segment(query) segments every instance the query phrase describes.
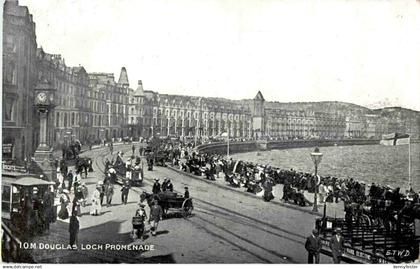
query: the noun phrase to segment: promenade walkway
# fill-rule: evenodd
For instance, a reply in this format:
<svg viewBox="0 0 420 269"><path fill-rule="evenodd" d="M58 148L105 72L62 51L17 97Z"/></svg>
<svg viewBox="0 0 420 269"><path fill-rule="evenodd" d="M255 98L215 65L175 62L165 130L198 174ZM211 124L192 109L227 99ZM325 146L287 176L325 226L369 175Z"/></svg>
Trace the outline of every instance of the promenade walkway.
<svg viewBox="0 0 420 269"><path fill-rule="evenodd" d="M244 194L245 195L253 197L259 200L263 203L263 198L251 193L246 192L245 187L237 188L230 186L228 182L221 176L214 181L209 180L204 176L197 176L180 170L178 166L173 166L169 165L168 168L178 173L184 174L193 178L213 184L220 187ZM284 202L280 199L283 197L283 184L278 184L273 187L273 194L275 198L269 202L283 206L295 209L301 211L321 216L323 215L324 203L319 203L319 195L318 198L318 213L313 213L313 206L307 206L303 207L290 203ZM331 217L344 218L344 204L342 200L337 203L326 203L326 215ZM306 191L305 190L304 195L309 201L314 202L314 194Z"/></svg>

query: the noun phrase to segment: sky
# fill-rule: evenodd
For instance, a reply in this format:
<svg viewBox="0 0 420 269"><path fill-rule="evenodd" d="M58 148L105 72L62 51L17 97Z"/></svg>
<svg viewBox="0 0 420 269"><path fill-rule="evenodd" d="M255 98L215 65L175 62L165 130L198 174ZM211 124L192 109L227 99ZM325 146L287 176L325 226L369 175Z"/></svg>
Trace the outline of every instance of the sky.
<svg viewBox="0 0 420 269"><path fill-rule="evenodd" d="M131 87L136 88L138 80L142 80L145 89L163 93L243 99L253 98L260 89L266 100L284 102L335 101L349 102L374 108L389 106L402 106L420 111L420 0L326 0L320 1L288 0L26 0L19 0L20 5L26 5L34 16L38 46L42 46L47 53L62 54L68 66L83 65L88 72L102 72L115 73L117 80L122 66L126 67Z"/></svg>

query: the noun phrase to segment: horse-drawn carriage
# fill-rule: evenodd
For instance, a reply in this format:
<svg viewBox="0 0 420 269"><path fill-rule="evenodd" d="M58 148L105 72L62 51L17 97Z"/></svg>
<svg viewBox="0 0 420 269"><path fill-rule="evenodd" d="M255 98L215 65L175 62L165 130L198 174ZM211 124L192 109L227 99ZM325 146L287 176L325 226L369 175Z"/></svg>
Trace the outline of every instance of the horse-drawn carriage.
<svg viewBox="0 0 420 269"><path fill-rule="evenodd" d="M77 141L72 142L69 144L63 144L62 147L62 154L63 159L68 160L72 160L76 159L79 155L81 151L81 145L80 141L76 140Z"/></svg>
<svg viewBox="0 0 420 269"><path fill-rule="evenodd" d="M140 202L146 200L150 208L154 199L156 200L161 207L163 211L163 217L166 217L170 211L174 211L180 213L185 217L190 216L194 207L193 208L193 203L192 198L186 198L177 194L177 193L173 192L165 191L167 192L162 192L158 194L143 192L140 196Z"/></svg>

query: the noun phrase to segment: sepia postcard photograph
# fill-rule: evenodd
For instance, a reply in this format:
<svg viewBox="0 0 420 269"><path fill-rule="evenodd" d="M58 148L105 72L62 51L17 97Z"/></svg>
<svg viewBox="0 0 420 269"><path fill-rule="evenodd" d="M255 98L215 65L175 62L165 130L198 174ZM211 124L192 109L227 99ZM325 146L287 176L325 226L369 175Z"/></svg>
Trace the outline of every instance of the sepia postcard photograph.
<svg viewBox="0 0 420 269"><path fill-rule="evenodd" d="M2 0L2 50L1 259L3 268L22 269L21 265L40 266L118 264L302 264L389 264L389 268L418 268L420 236L420 0L414 0L114 0Z"/></svg>

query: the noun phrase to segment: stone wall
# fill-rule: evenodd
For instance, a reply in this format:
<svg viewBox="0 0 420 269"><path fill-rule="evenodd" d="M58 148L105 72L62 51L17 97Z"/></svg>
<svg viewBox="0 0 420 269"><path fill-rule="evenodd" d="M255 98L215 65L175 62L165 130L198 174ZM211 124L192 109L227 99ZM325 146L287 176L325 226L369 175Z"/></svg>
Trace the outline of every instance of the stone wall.
<svg viewBox="0 0 420 269"><path fill-rule="evenodd" d="M276 141L259 141L237 142L231 142L229 145L229 150L230 154L253 151L262 150L300 148L322 147L338 145L338 146L355 145L372 145L379 144L380 140L364 139L349 139L345 140L298 140ZM201 145L197 147L197 148L200 153L204 153L226 155L227 151L227 143L213 143L211 144Z"/></svg>

